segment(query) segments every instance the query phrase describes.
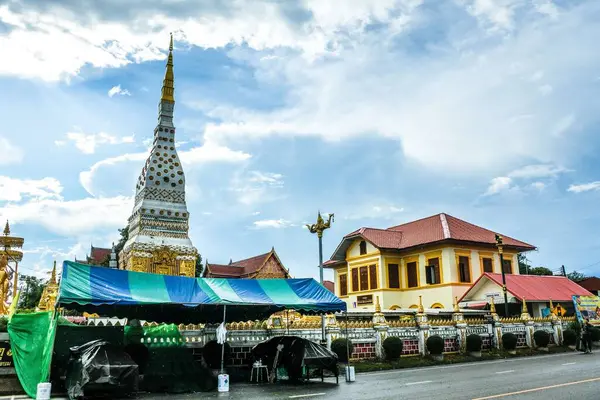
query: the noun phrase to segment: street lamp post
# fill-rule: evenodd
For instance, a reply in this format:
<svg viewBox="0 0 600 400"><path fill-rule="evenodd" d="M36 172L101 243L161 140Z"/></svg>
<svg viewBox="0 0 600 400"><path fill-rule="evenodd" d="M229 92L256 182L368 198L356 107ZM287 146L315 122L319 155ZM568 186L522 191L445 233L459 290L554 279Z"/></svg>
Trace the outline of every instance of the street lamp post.
<svg viewBox="0 0 600 400"><path fill-rule="evenodd" d="M508 313L507 289L506 284L506 279L504 266L503 251L503 237L497 234L495 236L496 244L499 253L501 270L502 277L504 302L505 318L509 316Z"/></svg>
<svg viewBox="0 0 600 400"><path fill-rule="evenodd" d="M329 214L327 223L321 216L320 212L318 212L317 223L310 225L305 225L312 234L316 233L318 237L319 249L319 258L320 280L322 286L324 281L323 272L323 265L322 242L323 232L330 227L334 217L334 214ZM322 314L321 319L322 341L326 341L325 332L325 316Z"/></svg>

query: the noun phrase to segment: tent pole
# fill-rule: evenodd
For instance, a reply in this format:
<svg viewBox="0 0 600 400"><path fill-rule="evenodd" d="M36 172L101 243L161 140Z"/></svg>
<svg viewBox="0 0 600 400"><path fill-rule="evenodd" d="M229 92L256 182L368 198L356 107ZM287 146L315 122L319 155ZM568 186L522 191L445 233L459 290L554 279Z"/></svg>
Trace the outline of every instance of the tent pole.
<svg viewBox="0 0 600 400"><path fill-rule="evenodd" d="M221 364L221 374L224 374L224 357L225 341L222 345ZM225 327L226 315L226 305L224 305L223 308L223 324Z"/></svg>
<svg viewBox="0 0 600 400"><path fill-rule="evenodd" d="M345 315L346 319L345 321L345 325L346 343L347 359L347 363L349 366L350 362L349 341L348 334L348 314L346 310Z"/></svg>

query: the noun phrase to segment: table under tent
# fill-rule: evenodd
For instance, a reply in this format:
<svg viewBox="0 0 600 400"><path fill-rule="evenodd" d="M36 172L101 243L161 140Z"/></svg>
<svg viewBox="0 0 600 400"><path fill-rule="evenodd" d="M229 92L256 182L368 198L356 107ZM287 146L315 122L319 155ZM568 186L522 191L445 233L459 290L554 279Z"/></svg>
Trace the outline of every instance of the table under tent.
<svg viewBox="0 0 600 400"><path fill-rule="evenodd" d="M193 278L142 273L86 265L68 261L64 261L56 308L91 312L107 316L178 324L201 323L216 323L264 319L276 312L284 310L294 310L306 314L322 314L346 311L346 304L313 279L231 279ZM17 373L24 389L29 396L35 397L37 383L50 381L51 361L53 369L58 359L56 337L67 337L59 333L68 328L74 331L79 340L71 349L71 358L76 354L89 356L91 350L100 364L109 364L112 356L119 367L114 370L129 377L129 367L137 364L130 358L119 355L117 347L136 337L134 333L135 327L123 327L125 339L120 343L109 340L83 344L75 325L64 327L56 313L14 314L9 323L9 332ZM155 362L148 362L143 380L154 373L149 382L159 382L164 379L157 370L175 359L179 362L194 361L180 336L168 350L149 355ZM201 367L189 369L186 365L188 378L193 379L189 374L201 373ZM108 365L100 365L96 370L108 370ZM173 348L177 348L177 355L173 357Z"/></svg>

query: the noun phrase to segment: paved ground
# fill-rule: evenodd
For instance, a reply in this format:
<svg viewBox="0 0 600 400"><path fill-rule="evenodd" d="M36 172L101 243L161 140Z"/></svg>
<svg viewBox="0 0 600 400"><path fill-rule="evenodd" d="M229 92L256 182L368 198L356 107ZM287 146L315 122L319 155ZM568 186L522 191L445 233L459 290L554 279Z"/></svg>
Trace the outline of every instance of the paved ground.
<svg viewBox="0 0 600 400"><path fill-rule="evenodd" d="M580 353L571 353L550 356L454 365L407 370L387 371L365 374L357 374L355 383L347 383L340 379L340 386L330 383L323 384L319 382L299 386L277 385L233 385L229 393L203 393L183 395L143 396L143 400L168 399L173 400L218 398L236 400L325 398L329 400L340 399L346 400L359 399L389 399L408 398L412 400L438 398L452 400L464 399L475 400L508 399L547 400L575 398L579 400L596 399L600 398L600 354L587 355Z"/></svg>

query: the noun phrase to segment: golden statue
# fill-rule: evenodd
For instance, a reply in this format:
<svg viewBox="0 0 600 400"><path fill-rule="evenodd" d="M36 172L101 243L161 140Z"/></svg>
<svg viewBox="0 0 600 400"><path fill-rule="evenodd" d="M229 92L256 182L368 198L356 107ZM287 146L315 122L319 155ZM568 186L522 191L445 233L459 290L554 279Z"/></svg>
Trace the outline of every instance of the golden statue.
<svg viewBox="0 0 600 400"><path fill-rule="evenodd" d="M6 255L2 255L0 258L0 315L7 315L9 311L7 304L8 297L9 291L9 274L7 270L8 268L8 260Z"/></svg>
<svg viewBox="0 0 600 400"><path fill-rule="evenodd" d="M39 312L40 311L52 311L55 307L58 294L58 285L56 277L56 261L54 261L54 264L50 279L44 288L37 308Z"/></svg>
<svg viewBox="0 0 600 400"><path fill-rule="evenodd" d="M312 233L317 233L318 237L322 238L324 230L330 228L334 215L333 213L329 214L327 223L325 222L320 213L319 211L316 224L311 224L313 225L306 224L307 229Z"/></svg>

